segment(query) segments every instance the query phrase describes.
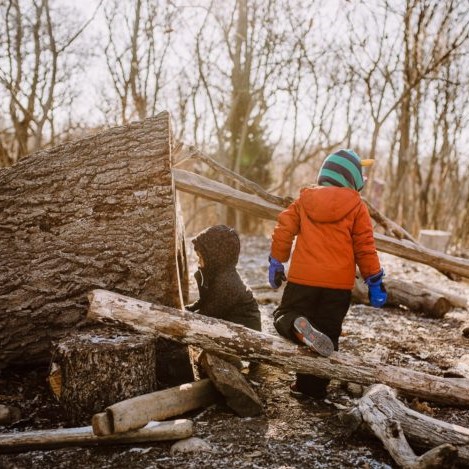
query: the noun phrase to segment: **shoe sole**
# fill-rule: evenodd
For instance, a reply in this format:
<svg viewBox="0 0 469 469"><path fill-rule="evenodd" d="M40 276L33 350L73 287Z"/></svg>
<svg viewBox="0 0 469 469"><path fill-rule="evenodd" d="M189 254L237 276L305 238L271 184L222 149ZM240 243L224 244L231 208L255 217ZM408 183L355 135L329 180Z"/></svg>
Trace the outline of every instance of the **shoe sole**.
<svg viewBox="0 0 469 469"><path fill-rule="evenodd" d="M334 350L334 346L330 338L326 335L314 328L306 318L300 316L295 320L293 325L298 339L324 357L330 356Z"/></svg>

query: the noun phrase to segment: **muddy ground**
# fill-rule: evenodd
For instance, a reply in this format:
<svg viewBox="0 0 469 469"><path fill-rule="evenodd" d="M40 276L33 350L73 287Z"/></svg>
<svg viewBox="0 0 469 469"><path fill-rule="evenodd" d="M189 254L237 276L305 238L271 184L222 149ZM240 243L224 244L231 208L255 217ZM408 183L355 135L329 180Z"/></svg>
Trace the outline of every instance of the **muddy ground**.
<svg viewBox="0 0 469 469"><path fill-rule="evenodd" d="M184 468L385 468L396 467L381 443L365 432L351 433L350 429L340 423L339 414L353 407L356 401L343 384L335 381L330 384L328 397L325 401L298 400L290 396L288 387L295 377L290 371L263 365L247 376L265 405L265 414L255 418L239 418L226 406L218 405L188 415L195 423L195 436L204 439L213 448L210 453L170 456L171 442L100 448L75 448L0 455L0 468ZM469 311L461 309L454 309L442 319L431 319L419 313L395 308L376 309L362 305L353 305L346 318L340 343L340 351L365 357L379 358L382 362L442 376L461 356L469 353L469 339L463 336L462 330L469 325ZM30 369L9 369L0 374L0 403L17 406L21 409L22 419L12 425L0 427L0 433L67 426L61 410L49 391L46 381L47 367ZM433 269L384 254L379 254L388 277L424 282L469 298L469 283L451 281ZM250 286L266 283L267 259L270 241L262 237L243 237L239 271ZM430 402L407 401L403 399L406 404L421 412L449 422L469 427L469 409L439 407ZM275 333L271 318L279 296L260 294L264 332ZM195 271L195 259L191 252L191 271ZM195 292L193 281L190 288Z"/></svg>

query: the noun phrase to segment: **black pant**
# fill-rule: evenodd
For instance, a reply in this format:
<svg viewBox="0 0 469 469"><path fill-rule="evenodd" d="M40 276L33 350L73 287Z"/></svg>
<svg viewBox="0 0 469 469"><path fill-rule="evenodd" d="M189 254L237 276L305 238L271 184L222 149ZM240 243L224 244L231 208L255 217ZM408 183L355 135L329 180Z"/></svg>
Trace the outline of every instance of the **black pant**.
<svg viewBox="0 0 469 469"><path fill-rule="evenodd" d="M351 290L334 289L301 285L288 282L285 288L280 306L274 312L274 324L277 331L283 336L298 342L293 330L293 322L299 315L307 318L315 328L326 334L333 342L335 350L338 350L338 342L342 328L342 324L351 302ZM297 373L297 386L298 390L313 397L325 397L327 386L330 380L316 377L311 375Z"/></svg>

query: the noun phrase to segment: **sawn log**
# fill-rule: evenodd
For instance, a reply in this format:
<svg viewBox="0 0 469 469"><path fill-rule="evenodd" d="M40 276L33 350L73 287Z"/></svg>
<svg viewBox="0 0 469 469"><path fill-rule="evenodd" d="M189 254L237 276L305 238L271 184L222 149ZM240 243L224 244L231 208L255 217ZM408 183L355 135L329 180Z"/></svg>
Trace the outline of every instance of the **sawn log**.
<svg viewBox="0 0 469 469"><path fill-rule="evenodd" d="M0 369L9 364L43 362L49 359L51 342L60 338L83 323L87 308L86 294L93 288L114 289L126 294L176 307L181 307L186 272L184 254L180 252L177 230L176 199L171 171L172 137L170 117L166 111L154 117L124 126L112 128L92 136L29 155L10 168L0 172Z"/></svg>
<svg viewBox="0 0 469 469"><path fill-rule="evenodd" d="M370 362L351 355L335 352L328 358L317 356L306 347L297 345L281 337L258 332L233 323L146 302L103 290L94 290L89 296L88 320L107 322L129 326L138 331L151 334L160 334L165 337L172 338L183 343L197 346L209 352L235 355L248 360L259 361L286 368L297 372L313 374L319 377L335 379L369 385L377 383L383 383L395 388L406 395L419 397L426 400L455 405L469 406L469 379L445 378L394 366Z"/></svg>

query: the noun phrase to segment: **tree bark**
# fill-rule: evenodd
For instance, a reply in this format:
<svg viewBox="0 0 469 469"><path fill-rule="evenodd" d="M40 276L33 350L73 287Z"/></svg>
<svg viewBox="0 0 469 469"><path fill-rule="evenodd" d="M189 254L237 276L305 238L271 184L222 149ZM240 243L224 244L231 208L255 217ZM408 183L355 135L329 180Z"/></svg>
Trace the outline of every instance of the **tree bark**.
<svg viewBox="0 0 469 469"><path fill-rule="evenodd" d="M329 358L319 357L306 347L296 345L280 337L255 331L236 324L130 298L103 290L95 290L89 294L90 305L88 319L128 326L139 332L162 335L187 344L191 344L213 353L235 355L248 360L261 361L302 373L312 374L319 377L336 379L368 385L382 382L397 389L406 395L419 397L426 400L455 405L469 405L469 379L444 378L389 365L382 365L338 352L334 352Z"/></svg>
<svg viewBox="0 0 469 469"><path fill-rule="evenodd" d="M406 438L418 448L433 449L412 462L416 465L408 467L452 467L448 465L442 464L434 466L428 463L438 462L437 455L450 458L447 463L457 454L458 461L469 465L469 429L461 426L444 422L425 415L412 410L397 400L392 389L383 385L376 385L371 388L359 402L359 409L364 420L383 442L398 463L406 467L405 461L396 459L396 455L402 458L409 457L409 464L412 460L412 450L396 451L396 447L402 449L395 440L394 445L392 439L398 435L394 432L387 432L384 436L382 431L386 426L403 432ZM402 434L398 438L402 443ZM392 421L398 423L393 425Z"/></svg>
<svg viewBox="0 0 469 469"><path fill-rule="evenodd" d="M0 171L0 209L2 216L0 223L0 369L8 364L43 361L49 357L51 342L83 323L86 313L86 294L93 288L106 288L179 308L182 304L180 282L178 277L175 197L171 171L172 139L169 114L163 111L155 117L105 131L94 136L39 152L24 159L9 169Z"/></svg>
<svg viewBox="0 0 469 469"><path fill-rule="evenodd" d="M155 337L104 330L95 331L74 333L60 341L54 350L52 367L53 373L50 379L60 373L60 385L54 391L69 421L76 425L90 421L92 415L119 401L157 390L156 342Z"/></svg>
<svg viewBox="0 0 469 469"><path fill-rule="evenodd" d="M191 420L179 419L179 420L163 422L150 422L146 427L130 432L99 437L94 434L90 425L86 427L13 433L0 435L0 453L28 451L42 449L48 449L75 446L91 446L106 445L129 444L157 441L177 440L190 437L193 433L193 424Z"/></svg>
<svg viewBox="0 0 469 469"><path fill-rule="evenodd" d="M173 169L173 175L177 189L186 192L228 205L237 209L242 210L266 219L276 220L278 215L284 208L279 205L269 202L256 195L247 194L220 183L190 172L178 169ZM378 250L410 260L429 265L444 273L452 273L469 278L469 260L452 256L436 251L431 250L407 240L399 240L374 232L375 243Z"/></svg>

